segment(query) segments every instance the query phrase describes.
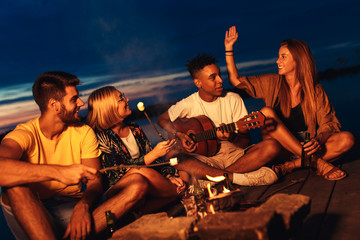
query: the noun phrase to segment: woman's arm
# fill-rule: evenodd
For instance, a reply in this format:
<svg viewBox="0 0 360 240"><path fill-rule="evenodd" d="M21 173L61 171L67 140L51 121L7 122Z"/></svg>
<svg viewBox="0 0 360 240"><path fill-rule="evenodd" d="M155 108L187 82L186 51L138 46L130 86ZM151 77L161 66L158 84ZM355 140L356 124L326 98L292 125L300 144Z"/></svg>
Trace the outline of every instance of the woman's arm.
<svg viewBox="0 0 360 240"><path fill-rule="evenodd" d="M165 155L169 152L171 148L175 145L176 141L174 138L173 140L169 140L158 143L153 150L152 150L144 156L144 161L146 165L150 164L156 160L157 159L164 156Z"/></svg>
<svg viewBox="0 0 360 240"><path fill-rule="evenodd" d="M235 63L234 59L233 46L237 40L238 36L238 33L236 32L236 28L237 27L233 26L227 31L226 31L224 44L225 46L225 55L227 67L228 75L230 82L233 86L237 86L240 82L239 81L239 76Z"/></svg>

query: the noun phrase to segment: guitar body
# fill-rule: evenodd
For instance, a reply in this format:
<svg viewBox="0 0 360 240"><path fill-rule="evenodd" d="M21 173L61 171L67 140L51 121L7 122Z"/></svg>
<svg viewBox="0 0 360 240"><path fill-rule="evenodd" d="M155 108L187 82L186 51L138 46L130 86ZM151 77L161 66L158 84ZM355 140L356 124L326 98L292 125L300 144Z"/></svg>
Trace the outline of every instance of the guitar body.
<svg viewBox="0 0 360 240"><path fill-rule="evenodd" d="M189 119L187 118L179 118L173 122L174 127L179 131L184 133L190 137L197 145L196 149L194 153L206 156L211 156L215 155L218 150L218 143L216 137L215 138L202 141L197 141L194 135L200 133L213 129L214 127L210 119L203 115L195 117ZM185 149L182 150L186 153Z"/></svg>
<svg viewBox="0 0 360 240"><path fill-rule="evenodd" d="M256 112L248 115L240 119L236 122L228 124L223 125L218 127L214 127L213 124L209 118L203 115L191 118L180 118L176 119L173 123L174 127L179 131L189 136L196 144L196 150L192 153L194 153L210 157L216 154L218 150L219 146L217 141L217 137L216 132L218 130L231 133L240 129L245 130L257 128L264 126L265 120L265 116L260 112ZM175 149L167 155L167 159L179 153L179 151L188 152L183 148L179 149Z"/></svg>

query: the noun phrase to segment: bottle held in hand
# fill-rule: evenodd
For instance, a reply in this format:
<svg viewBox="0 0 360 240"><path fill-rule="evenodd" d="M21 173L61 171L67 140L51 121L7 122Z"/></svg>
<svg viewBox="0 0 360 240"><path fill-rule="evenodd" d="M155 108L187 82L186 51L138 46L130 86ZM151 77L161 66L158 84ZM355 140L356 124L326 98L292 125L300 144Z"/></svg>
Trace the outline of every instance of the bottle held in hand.
<svg viewBox="0 0 360 240"><path fill-rule="evenodd" d="M304 151L304 147L302 148L301 161L301 167L311 167L311 155L309 155ZM305 133L305 137L304 144L305 144L310 141L310 133L308 132Z"/></svg>
<svg viewBox="0 0 360 240"><path fill-rule="evenodd" d="M115 228L115 222L114 217L111 211L106 211L105 213L106 217L107 229L107 233L108 237L111 237L113 233L114 233L116 229Z"/></svg>

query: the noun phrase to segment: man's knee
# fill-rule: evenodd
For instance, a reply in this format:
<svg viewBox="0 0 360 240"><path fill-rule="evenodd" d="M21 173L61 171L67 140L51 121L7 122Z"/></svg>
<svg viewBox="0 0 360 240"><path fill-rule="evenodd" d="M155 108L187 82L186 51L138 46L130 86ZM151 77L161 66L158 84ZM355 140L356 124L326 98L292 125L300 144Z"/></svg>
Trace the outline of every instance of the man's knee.
<svg viewBox="0 0 360 240"><path fill-rule="evenodd" d="M22 205L31 201L32 202L36 202L40 203L39 199L35 197L34 193L33 193L29 187L25 186L14 186L16 187L5 188L4 187L3 192L5 192L3 199L5 204L9 205L11 202L11 206L12 205L18 202Z"/></svg>

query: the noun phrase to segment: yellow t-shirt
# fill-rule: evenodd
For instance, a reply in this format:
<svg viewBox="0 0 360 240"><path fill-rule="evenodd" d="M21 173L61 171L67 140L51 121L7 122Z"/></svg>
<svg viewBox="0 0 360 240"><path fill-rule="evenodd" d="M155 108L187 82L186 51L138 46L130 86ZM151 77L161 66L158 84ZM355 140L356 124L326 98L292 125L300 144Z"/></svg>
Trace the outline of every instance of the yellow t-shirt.
<svg viewBox="0 0 360 240"><path fill-rule="evenodd" d="M87 125L75 126L71 126L66 129L57 140L50 140L44 136L39 127L39 117L23 124L19 124L13 131L6 135L4 139L12 139L18 143L25 153L21 160L36 164L54 164L61 165L82 164L82 159L91 158L96 158L100 155L100 151L98 148L98 142L94 131ZM35 193L37 193L41 199L45 199L55 195L78 197L82 197L81 184L70 186L65 185L57 181L45 181L41 182L28 184Z"/></svg>

